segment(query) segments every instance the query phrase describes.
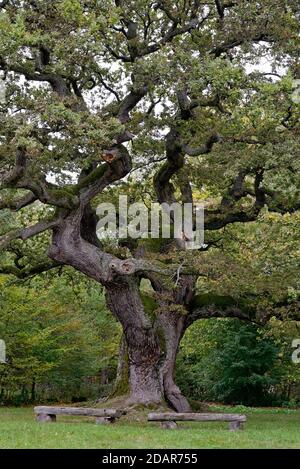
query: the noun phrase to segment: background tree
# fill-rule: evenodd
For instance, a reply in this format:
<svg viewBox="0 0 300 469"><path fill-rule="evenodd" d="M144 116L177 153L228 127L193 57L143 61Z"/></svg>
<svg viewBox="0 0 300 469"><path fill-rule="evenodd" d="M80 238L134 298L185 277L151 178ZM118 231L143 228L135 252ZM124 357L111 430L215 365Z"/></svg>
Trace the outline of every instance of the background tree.
<svg viewBox="0 0 300 469"><path fill-rule="evenodd" d="M205 351L203 345L198 348L189 348L191 352L186 357L177 371L183 389L189 386L188 394L199 400L199 396L202 401L206 399L229 404L258 405L276 405L276 387L279 377L275 370L275 363L279 353L279 348L271 337L263 337L263 331L253 324L243 323L236 319L228 319L226 320L210 320L202 325L202 337L207 347ZM192 337L199 337L199 331L193 332ZM201 354L196 357L197 352Z"/></svg>

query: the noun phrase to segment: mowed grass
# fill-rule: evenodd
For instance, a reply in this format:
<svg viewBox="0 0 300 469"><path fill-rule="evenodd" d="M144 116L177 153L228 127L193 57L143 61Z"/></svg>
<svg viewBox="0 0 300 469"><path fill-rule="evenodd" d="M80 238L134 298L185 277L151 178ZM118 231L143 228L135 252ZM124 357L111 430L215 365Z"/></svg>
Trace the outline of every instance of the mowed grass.
<svg viewBox="0 0 300 469"><path fill-rule="evenodd" d="M32 408L0 408L0 449L20 448L65 449L83 449L87 448L96 449L139 448L144 449L159 448L163 449L172 448L186 449L217 448L300 448L300 410L294 411L256 409L244 411L248 418L244 431L229 432L226 423L205 422L201 423L180 423L178 430L164 430L157 425L144 422L128 422L124 419L113 425L95 425L94 419L90 419L82 417L59 417L57 423L39 423L35 422ZM236 409L230 408L230 413ZM222 408L223 412L229 409Z"/></svg>

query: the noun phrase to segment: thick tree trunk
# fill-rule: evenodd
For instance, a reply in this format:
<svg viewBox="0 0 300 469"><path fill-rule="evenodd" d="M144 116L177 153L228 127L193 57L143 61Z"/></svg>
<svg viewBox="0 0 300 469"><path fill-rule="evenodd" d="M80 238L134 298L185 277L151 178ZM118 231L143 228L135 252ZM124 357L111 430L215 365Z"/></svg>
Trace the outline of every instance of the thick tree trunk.
<svg viewBox="0 0 300 469"><path fill-rule="evenodd" d="M185 276L183 275L178 278L175 286L168 292L164 290L164 286L160 282L154 281L153 285L158 294L161 311L157 318L157 325L158 329L164 338L164 358L161 368L161 379L164 395L167 402L171 407L179 412L191 412L191 407L174 380L176 361L179 345L187 326L187 307L194 297L195 285L196 279L192 276Z"/></svg>
<svg viewBox="0 0 300 469"><path fill-rule="evenodd" d="M178 412L190 412L191 408L187 400L183 395L179 388L174 381L174 375L177 355L180 342L185 330L185 316L179 313L172 311L169 312L161 313L158 318L158 323L160 328L163 332L165 344L165 355L163 363L160 370L163 390L165 398L168 404Z"/></svg>
<svg viewBox="0 0 300 469"><path fill-rule="evenodd" d="M161 353L160 346L150 320L145 313L139 292L138 283L132 280L125 282L112 285L106 288L108 304L112 312L122 324L128 350L129 380L130 402L142 404L146 405L154 403L161 403L163 400L160 378L160 365Z"/></svg>
<svg viewBox="0 0 300 469"><path fill-rule="evenodd" d="M112 397L129 393L129 403L154 404L165 402L174 409L180 412L187 412L191 410L188 402L174 381L174 372L179 344L185 329L185 316L173 311L161 312L153 325L144 310L138 289L124 285L120 290L120 285L107 289L107 297L109 307L122 324L124 332L124 336L121 341L119 353L119 361L116 382Z"/></svg>
<svg viewBox="0 0 300 469"><path fill-rule="evenodd" d="M174 381L174 374L180 338L181 333L177 333L181 328L179 324L173 328L174 321L171 321L169 317L164 326L160 320L161 326L165 328L160 330L160 335L164 335L164 355L160 361L159 368L160 386L162 398L171 408L179 412L189 412L191 409L187 400L183 395L179 388ZM128 354L128 348L126 342L125 336L123 336L120 345L118 366L116 379L114 389L110 397L114 397L124 395L130 393L131 397L131 402L134 402L134 394L130 390L130 368ZM181 324L182 320L179 321ZM165 319L163 321L165 324Z"/></svg>

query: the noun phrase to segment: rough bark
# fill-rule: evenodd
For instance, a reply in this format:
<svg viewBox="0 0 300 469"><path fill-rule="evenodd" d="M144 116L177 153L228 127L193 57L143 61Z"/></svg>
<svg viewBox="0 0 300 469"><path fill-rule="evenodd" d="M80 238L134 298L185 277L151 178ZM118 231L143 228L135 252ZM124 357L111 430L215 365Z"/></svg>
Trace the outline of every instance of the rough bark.
<svg viewBox="0 0 300 469"><path fill-rule="evenodd" d="M178 312L162 301L162 307L154 318L150 319L141 303L139 290L137 282L134 290L121 291L118 287L109 288L107 296L110 309L122 324L124 332L124 338L120 343L119 362L115 387L112 396L126 394L129 387L130 401L136 403L165 402L172 408L179 412L189 412L191 408L187 400L182 394L174 379L176 360L180 342L186 328L186 318L182 310ZM174 294L174 300L180 305L191 298L194 282L190 279L184 279ZM139 312L142 322L143 328L137 328L136 318ZM130 300L134 295L135 301Z"/></svg>
<svg viewBox="0 0 300 469"><path fill-rule="evenodd" d="M157 341L162 338L160 346L162 353L158 365L158 372L160 389L161 401L165 401L171 408L179 412L190 412L191 408L188 402L175 382L174 375L177 355L180 341L183 335L185 328L185 317L171 312L170 314L160 314L152 333L157 336ZM114 389L110 397L114 397L123 395L130 394L130 401L134 402L135 397L130 390L131 386L130 377L130 367L128 355L128 348L125 337L123 335L120 345L118 366L116 379ZM147 353L145 349L143 354ZM139 373L140 369L135 371Z"/></svg>
<svg viewBox="0 0 300 469"><path fill-rule="evenodd" d="M180 343L188 324L187 319L187 308L193 299L195 294L195 284L196 280L194 276L181 275L179 274L172 289L167 292L161 282L152 281L153 286L158 295L158 301L160 305L160 313L156 319L157 327L164 339L164 358L161 367L161 380L165 398L168 404L174 409L179 412L190 412L191 408L188 402L175 382L174 377L176 363L176 359ZM169 300L164 299L169 297Z"/></svg>
<svg viewBox="0 0 300 469"><path fill-rule="evenodd" d="M161 387L159 368L161 353L160 346L151 324L150 320L145 313L139 292L138 283L133 280L123 282L107 287L106 291L108 304L111 310L121 323L122 325L128 349L129 371L130 397L130 402L147 405L149 404L162 402L163 398Z"/></svg>
<svg viewBox="0 0 300 469"><path fill-rule="evenodd" d="M129 393L129 369L128 350L124 334L123 334L120 342L119 351L118 363L117 372L113 390L110 397L122 396Z"/></svg>
<svg viewBox="0 0 300 469"><path fill-rule="evenodd" d="M168 404L178 412L188 412L192 410L187 400L183 395L174 380L174 374L179 344L185 329L185 318L182 314L178 314L173 312L167 312L159 315L158 320L159 326L163 332L165 351L165 356L160 370L161 376L161 381L165 398Z"/></svg>

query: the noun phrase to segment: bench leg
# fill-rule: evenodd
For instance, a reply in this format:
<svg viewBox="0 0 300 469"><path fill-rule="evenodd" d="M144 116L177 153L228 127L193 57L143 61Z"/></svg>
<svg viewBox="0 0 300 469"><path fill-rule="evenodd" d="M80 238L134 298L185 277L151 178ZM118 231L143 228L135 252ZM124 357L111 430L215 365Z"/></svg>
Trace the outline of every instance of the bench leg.
<svg viewBox="0 0 300 469"><path fill-rule="evenodd" d="M243 428L243 423L239 421L231 421L233 422L229 422L229 430L232 431L242 430Z"/></svg>
<svg viewBox="0 0 300 469"><path fill-rule="evenodd" d="M174 421L168 421L164 422L161 422L161 427L165 429L176 429L177 427L177 423Z"/></svg>
<svg viewBox="0 0 300 469"><path fill-rule="evenodd" d="M56 415L50 414L37 414L36 419L39 422L56 422Z"/></svg>
<svg viewBox="0 0 300 469"><path fill-rule="evenodd" d="M96 424L111 424L115 422L115 419L112 417L97 417L96 420Z"/></svg>

